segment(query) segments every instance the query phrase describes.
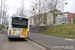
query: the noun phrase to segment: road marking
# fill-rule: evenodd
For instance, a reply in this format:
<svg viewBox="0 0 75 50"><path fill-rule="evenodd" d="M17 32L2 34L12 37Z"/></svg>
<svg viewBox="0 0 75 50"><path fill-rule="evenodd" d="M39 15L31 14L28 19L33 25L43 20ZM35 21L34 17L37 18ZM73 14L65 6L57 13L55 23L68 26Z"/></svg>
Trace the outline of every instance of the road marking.
<svg viewBox="0 0 75 50"><path fill-rule="evenodd" d="M74 39L71 39L65 38L65 40L72 41L74 41Z"/></svg>
<svg viewBox="0 0 75 50"><path fill-rule="evenodd" d="M38 44L37 44L34 42L27 39L27 40L36 45L39 47L44 49L47 50L47 49Z"/></svg>

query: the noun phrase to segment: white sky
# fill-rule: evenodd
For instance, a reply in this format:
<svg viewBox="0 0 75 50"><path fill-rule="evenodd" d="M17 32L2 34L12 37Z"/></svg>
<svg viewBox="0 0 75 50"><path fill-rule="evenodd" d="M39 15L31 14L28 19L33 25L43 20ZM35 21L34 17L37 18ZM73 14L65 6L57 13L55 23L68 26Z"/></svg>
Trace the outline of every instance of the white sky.
<svg viewBox="0 0 75 50"><path fill-rule="evenodd" d="M64 6L64 11L66 12L75 13L75 0L67 0L68 2L68 4Z"/></svg>
<svg viewBox="0 0 75 50"><path fill-rule="evenodd" d="M17 9L21 7L22 0L8 0L7 3L9 8L8 13L10 15L11 15L15 12L16 12ZM30 4L31 0L24 0L24 3L25 7L24 5L25 10L30 9Z"/></svg>
<svg viewBox="0 0 75 50"><path fill-rule="evenodd" d="M9 8L8 9L8 13L7 14L11 16L14 12L15 13L18 8L21 7L21 1L23 0L6 0L7 5ZM68 4L64 6L64 11L67 12L75 13L75 0L67 0L68 2ZM30 5L32 0L24 0L25 2L24 1L25 6L25 10L27 10L31 8ZM1 3L1 2L0 1L0 3Z"/></svg>

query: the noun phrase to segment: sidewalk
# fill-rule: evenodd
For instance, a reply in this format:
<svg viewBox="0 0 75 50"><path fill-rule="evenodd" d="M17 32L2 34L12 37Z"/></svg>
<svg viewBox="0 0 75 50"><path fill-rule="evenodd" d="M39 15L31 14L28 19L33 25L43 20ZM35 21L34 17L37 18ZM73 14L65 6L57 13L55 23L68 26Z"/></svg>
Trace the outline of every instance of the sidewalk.
<svg viewBox="0 0 75 50"><path fill-rule="evenodd" d="M1 45L4 39L5 35L6 34L0 34L0 45Z"/></svg>
<svg viewBox="0 0 75 50"><path fill-rule="evenodd" d="M1 31L0 29L0 45L1 45L3 41L7 30L6 29L2 29Z"/></svg>
<svg viewBox="0 0 75 50"><path fill-rule="evenodd" d="M64 40L68 38L54 36L47 35L36 33L30 33L30 34L29 38L33 41L42 45L52 50L66 50L66 46L74 46L75 48L75 42L74 41L70 41L66 40ZM75 50L74 48L72 49L68 49L71 50ZM55 48L56 46L60 48ZM75 40L74 38L73 40ZM61 49L61 47L62 47L62 48Z"/></svg>

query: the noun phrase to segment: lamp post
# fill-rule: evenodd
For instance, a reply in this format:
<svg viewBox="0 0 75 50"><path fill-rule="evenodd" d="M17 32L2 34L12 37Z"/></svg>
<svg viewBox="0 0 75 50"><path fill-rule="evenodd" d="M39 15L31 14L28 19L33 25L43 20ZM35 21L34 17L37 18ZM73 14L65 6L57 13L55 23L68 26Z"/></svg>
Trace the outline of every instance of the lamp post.
<svg viewBox="0 0 75 50"><path fill-rule="evenodd" d="M0 7L0 25L1 23L1 5Z"/></svg>
<svg viewBox="0 0 75 50"><path fill-rule="evenodd" d="M65 4L66 6L68 4L68 0L67 1ZM68 23L68 15L67 17L67 25Z"/></svg>
<svg viewBox="0 0 75 50"><path fill-rule="evenodd" d="M39 1L39 14L38 23L40 27L40 0Z"/></svg>
<svg viewBox="0 0 75 50"><path fill-rule="evenodd" d="M67 1L67 2L63 4L67 5L68 4L68 0ZM64 10L63 11L64 13Z"/></svg>
<svg viewBox="0 0 75 50"><path fill-rule="evenodd" d="M34 22L35 18L35 12L34 12L33 21L33 26L35 22L35 20ZM34 7L33 10L33 11L35 11Z"/></svg>
<svg viewBox="0 0 75 50"><path fill-rule="evenodd" d="M63 12L65 15L64 10L65 5L67 5L68 4L68 0L67 1L67 2L64 2L63 8ZM62 15L62 25L63 23L64 15ZM67 18L67 21L66 21L68 25L68 16Z"/></svg>

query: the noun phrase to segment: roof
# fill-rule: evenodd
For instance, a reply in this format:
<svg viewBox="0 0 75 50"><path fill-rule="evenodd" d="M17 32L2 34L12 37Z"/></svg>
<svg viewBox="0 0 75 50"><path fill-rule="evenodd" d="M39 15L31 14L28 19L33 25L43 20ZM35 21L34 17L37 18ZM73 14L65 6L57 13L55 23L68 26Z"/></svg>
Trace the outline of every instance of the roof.
<svg viewBox="0 0 75 50"><path fill-rule="evenodd" d="M74 15L75 15L75 13L71 13Z"/></svg>
<svg viewBox="0 0 75 50"><path fill-rule="evenodd" d="M70 12L66 12L57 14L55 15L60 15L65 14Z"/></svg>
<svg viewBox="0 0 75 50"><path fill-rule="evenodd" d="M52 11L46 11L46 12L40 14L40 15L49 13L50 12ZM39 16L39 14L35 15L35 16ZM32 16L28 18L34 17L34 14L33 16ZM55 9L57 10L55 11L61 11L59 10ZM53 11L55 10L51 10Z"/></svg>

